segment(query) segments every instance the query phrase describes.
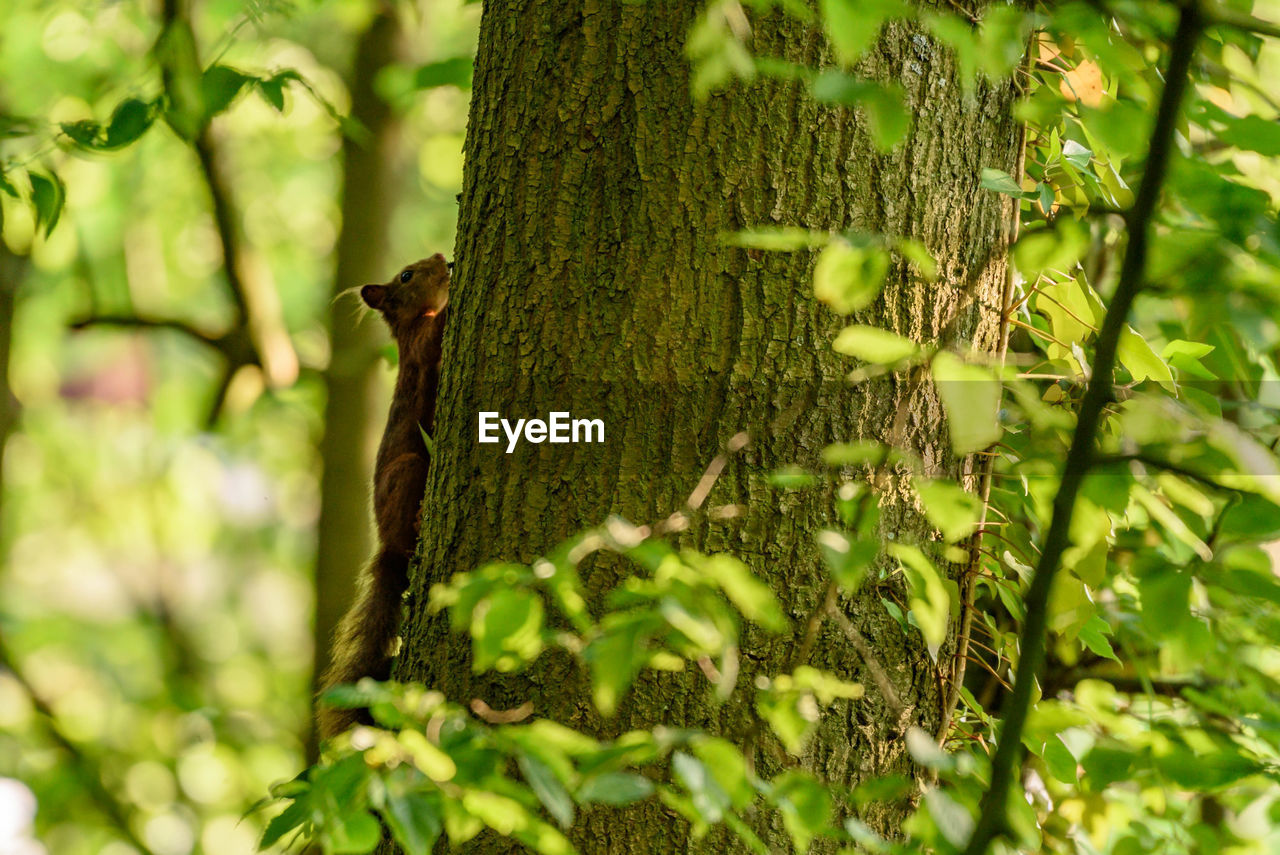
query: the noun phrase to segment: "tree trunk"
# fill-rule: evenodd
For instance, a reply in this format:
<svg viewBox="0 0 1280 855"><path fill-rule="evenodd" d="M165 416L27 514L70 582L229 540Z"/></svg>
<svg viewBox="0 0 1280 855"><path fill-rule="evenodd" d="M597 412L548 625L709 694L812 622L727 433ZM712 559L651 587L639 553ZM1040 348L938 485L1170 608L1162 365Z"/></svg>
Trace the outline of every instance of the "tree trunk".
<svg viewBox="0 0 1280 855"><path fill-rule="evenodd" d="M316 560L313 689L328 667L333 630L353 599L356 577L372 555L372 522L369 499L374 457L382 420L375 415L385 405L377 381L379 324L361 321L357 298L335 300L330 308L331 359L326 374L325 432L320 445L322 472ZM393 9L382 6L359 39L349 80L354 116L368 131L368 138L360 142L343 137L342 231L337 245L334 294L372 281L382 281L398 261L387 258L388 232L398 185L397 123L391 109L373 90L377 73L397 56L398 27ZM307 738L308 759L313 762L317 755L316 735L312 731Z"/></svg>
<svg viewBox="0 0 1280 855"><path fill-rule="evenodd" d="M877 152L860 111L816 105L800 84L760 81L695 103L682 47L698 3L491 2L483 16L469 126L454 290L418 569L411 586L398 678L422 680L464 704L477 696L497 710L532 700L535 713L608 736L658 724L706 727L742 743L753 728L752 677L805 663L866 683L866 699L829 708L801 764L832 782L851 784L874 775L911 770L901 730L843 635L826 623L807 663L788 661L827 581L813 537L835 521L831 489L781 493L768 486L767 475L788 462L820 470L819 452L832 441L880 438L903 412L901 443L918 451L932 474L957 473L940 406L927 386L898 377L851 388L842 379L853 365L829 349L842 320L812 299L812 254L749 253L721 242L726 232L767 224L881 233L921 240L939 262L940 280L930 284L896 260L882 297L857 319L931 342L958 311L947 337L993 350L1004 270L1003 229L1007 208L977 185L984 165L1011 170L1017 138L1010 85L983 85L964 95L950 54L907 24L891 24L859 70L903 87L914 129L890 154ZM528 561L613 513L638 523L656 522L678 508L729 437L745 429L751 446L731 459L707 503L743 507L736 519L692 525L681 543L738 556L774 588L794 626L790 635L747 629L736 700L716 707L700 673L642 676L615 716L604 721L591 710L582 669L552 655L520 678L471 674L467 642L426 609L429 588L453 574L495 559ZM931 733L941 719L942 674L917 634L906 635L884 608L881 597L902 599L900 582L891 579L840 605L875 650L915 722ZM571 834L582 852L687 852L682 822L653 799L625 810L587 811ZM478 444L477 412L484 409L514 420L558 410L605 421L606 442L593 445ZM753 21L753 51L813 66L826 61L821 35L772 16ZM924 526L900 494L886 503L881 530L899 540L923 536ZM588 560L579 569L596 605L631 569L616 562ZM756 757L760 774L776 774L782 755L766 743ZM890 831L902 812L898 804L862 818ZM736 852L741 845L712 833L695 851ZM782 845L776 817L756 822L769 843ZM506 841L469 843L469 852L518 850Z"/></svg>

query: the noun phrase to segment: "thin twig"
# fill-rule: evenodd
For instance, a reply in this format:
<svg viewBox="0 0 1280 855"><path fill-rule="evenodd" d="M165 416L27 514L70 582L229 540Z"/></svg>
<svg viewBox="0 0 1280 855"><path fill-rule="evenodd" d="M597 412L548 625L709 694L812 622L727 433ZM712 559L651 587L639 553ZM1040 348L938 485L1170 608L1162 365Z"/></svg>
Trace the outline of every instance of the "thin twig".
<svg viewBox="0 0 1280 855"><path fill-rule="evenodd" d="M995 445L989 447L981 462L977 494L982 506L978 525L971 537L969 560L961 571L960 586L960 617L947 689L943 699L939 724L934 736L939 745L945 742L960 695L968 660L968 646L971 637L976 580L981 564L981 544L987 527L993 471L997 455ZM1003 366L1008 347L1015 281L1013 266L1009 258L1013 246L1018 239L1021 215L1019 201L1011 198L1005 257L1006 262L1005 275L1001 296L1000 323L997 342L998 358ZM1020 128L1013 178L1020 183L1024 174L1028 132L1027 123L1023 122ZM1033 29L1019 67L1026 70L1038 53L1039 33Z"/></svg>
<svg viewBox="0 0 1280 855"><path fill-rule="evenodd" d="M1216 490L1224 492L1250 492L1245 489L1224 484L1196 471L1188 469L1180 465L1141 453L1131 454L1097 456L1093 464L1098 466L1111 463L1128 462L1134 462L1184 477Z"/></svg>
<svg viewBox="0 0 1280 855"><path fill-rule="evenodd" d="M146 329L160 329L176 331L214 349L223 350L221 337L204 331L185 321L172 318L161 318L136 315L94 314L70 323L70 329L78 331L97 326L107 326Z"/></svg>

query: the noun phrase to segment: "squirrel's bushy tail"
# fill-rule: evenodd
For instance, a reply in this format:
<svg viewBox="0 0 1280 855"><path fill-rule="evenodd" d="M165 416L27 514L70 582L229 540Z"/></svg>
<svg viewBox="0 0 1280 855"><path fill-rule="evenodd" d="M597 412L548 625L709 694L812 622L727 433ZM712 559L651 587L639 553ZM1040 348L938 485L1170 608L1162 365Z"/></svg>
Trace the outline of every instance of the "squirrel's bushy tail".
<svg viewBox="0 0 1280 855"><path fill-rule="evenodd" d="M341 620L335 632L332 645L332 662L321 684L321 693L337 685L354 683L365 676L384 681L389 677L393 646L398 634L402 608L402 596L407 585L409 557L382 548L360 580L355 602ZM367 713L360 709L342 709L322 705L317 712L320 736L326 739L342 732L360 721L367 721Z"/></svg>

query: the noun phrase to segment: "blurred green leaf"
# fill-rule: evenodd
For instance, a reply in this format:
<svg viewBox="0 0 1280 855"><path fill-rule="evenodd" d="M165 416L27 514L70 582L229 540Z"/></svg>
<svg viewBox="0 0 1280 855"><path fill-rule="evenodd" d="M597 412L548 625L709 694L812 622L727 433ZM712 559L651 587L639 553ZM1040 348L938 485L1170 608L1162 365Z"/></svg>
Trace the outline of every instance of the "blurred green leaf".
<svg viewBox="0 0 1280 855"><path fill-rule="evenodd" d="M979 498L950 481L921 479L914 482L914 487L922 502L926 516L942 533L944 540L951 543L957 542L972 534L981 519L982 503Z"/></svg>
<svg viewBox="0 0 1280 855"><path fill-rule="evenodd" d="M575 795L581 804L598 803L613 805L623 805L644 799L653 793L654 788L652 782L644 776L632 773L618 772L608 772L586 779Z"/></svg>
<svg viewBox="0 0 1280 855"><path fill-rule="evenodd" d="M520 752L517 759L519 767L527 782L539 800L562 828L568 828L573 822L574 812L572 800L559 779L544 763L526 752Z"/></svg>
<svg viewBox="0 0 1280 855"><path fill-rule="evenodd" d="M888 254L880 247L868 245L856 246L843 239L833 239L821 252L814 271L814 296L841 314L848 314L869 306L879 293L888 270Z"/></svg>
<svg viewBox="0 0 1280 855"><path fill-rule="evenodd" d="M876 327L861 325L853 325L844 328L837 336L832 346L835 351L873 364L893 364L910 358L918 354L919 348L916 343L895 333Z"/></svg>
<svg viewBox="0 0 1280 855"><path fill-rule="evenodd" d="M32 202L35 209L37 228L42 228L47 236L58 223L65 203L65 187L61 179L53 172L46 174L30 171L29 176L32 189Z"/></svg>
<svg viewBox="0 0 1280 855"><path fill-rule="evenodd" d="M931 364L933 378L947 415L953 451L960 455L982 450L1000 439L1002 431L998 416L1002 393L1001 385L990 369L968 364L949 352L943 351L935 355Z"/></svg>
<svg viewBox="0 0 1280 855"><path fill-rule="evenodd" d="M401 794L389 793L383 814L395 840L405 851L407 855L430 855L433 848L443 829L442 819L431 798L423 793L410 791Z"/></svg>
<svg viewBox="0 0 1280 855"><path fill-rule="evenodd" d="M451 85L465 90L471 88L473 72L472 58L467 55L425 64L417 68L414 74L414 84L416 88L423 89Z"/></svg>

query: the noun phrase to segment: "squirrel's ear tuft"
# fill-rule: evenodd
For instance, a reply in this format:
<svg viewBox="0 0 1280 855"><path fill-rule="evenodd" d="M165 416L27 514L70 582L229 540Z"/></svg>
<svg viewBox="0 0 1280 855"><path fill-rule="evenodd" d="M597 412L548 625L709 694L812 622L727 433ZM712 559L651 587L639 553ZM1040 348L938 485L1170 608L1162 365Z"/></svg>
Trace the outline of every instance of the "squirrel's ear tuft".
<svg viewBox="0 0 1280 855"><path fill-rule="evenodd" d="M384 285L377 285L372 284L363 286L359 291L363 300L369 307L378 310L382 309L386 300L387 292L387 287Z"/></svg>

